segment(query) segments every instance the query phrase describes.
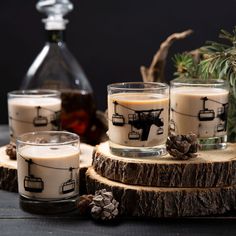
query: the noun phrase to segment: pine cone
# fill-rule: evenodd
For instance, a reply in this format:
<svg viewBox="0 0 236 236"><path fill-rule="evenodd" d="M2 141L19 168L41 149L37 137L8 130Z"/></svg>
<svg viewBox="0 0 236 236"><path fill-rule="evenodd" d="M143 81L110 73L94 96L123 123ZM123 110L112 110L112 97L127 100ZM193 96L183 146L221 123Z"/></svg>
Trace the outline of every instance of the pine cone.
<svg viewBox="0 0 236 236"><path fill-rule="evenodd" d="M118 208L119 202L116 201L113 196L112 192L109 192L105 190L107 189L104 189L96 191L92 201L90 205L92 206L91 210L91 214L94 219L109 220L114 219L118 214Z"/></svg>
<svg viewBox="0 0 236 236"><path fill-rule="evenodd" d="M78 202L77 207L79 210L80 215L87 215L85 214L89 213L90 207L90 203L91 203L93 199L93 195L89 194L90 195L83 195L79 197L79 201Z"/></svg>
<svg viewBox="0 0 236 236"><path fill-rule="evenodd" d="M191 134L187 135L170 135L167 140L166 144L166 148L170 155L171 155L181 160L186 160L192 158L197 157L197 155L196 153L198 149L197 136L194 134Z"/></svg>
<svg viewBox="0 0 236 236"><path fill-rule="evenodd" d="M6 147L6 153L9 157L11 160L16 160L16 144L14 143L9 143Z"/></svg>

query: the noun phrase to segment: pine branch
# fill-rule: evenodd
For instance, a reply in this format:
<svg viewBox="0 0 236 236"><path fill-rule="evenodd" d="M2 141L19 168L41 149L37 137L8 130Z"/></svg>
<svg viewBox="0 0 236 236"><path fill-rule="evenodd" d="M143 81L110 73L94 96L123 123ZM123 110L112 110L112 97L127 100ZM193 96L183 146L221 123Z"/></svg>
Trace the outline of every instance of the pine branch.
<svg viewBox="0 0 236 236"><path fill-rule="evenodd" d="M219 36L221 38L227 40L227 44L219 42L211 41L207 41L206 44L199 49L201 56L200 61L195 62L188 53L184 53L175 55L173 59L176 69L175 76L188 78L192 78L196 77L205 79L207 78L224 79L228 79L232 87L236 88L236 25L234 29L231 34L225 30L221 30ZM236 96L236 90L234 88L235 96Z"/></svg>
<svg viewBox="0 0 236 236"><path fill-rule="evenodd" d="M233 35L227 31L222 29L220 32L219 37L220 38L225 39L231 42L231 43L235 41L235 39Z"/></svg>
<svg viewBox="0 0 236 236"><path fill-rule="evenodd" d="M204 61L203 59L200 63L200 67L204 78L211 76L211 77L215 77L221 79L229 79L231 86L235 86L236 76L235 78L236 70L236 27L235 27L232 33L232 34L225 30L221 30L219 36L219 38L227 40L230 44L225 44L217 42L211 41L206 42L206 45L202 47L200 49L204 56Z"/></svg>
<svg viewBox="0 0 236 236"><path fill-rule="evenodd" d="M179 77L190 78L194 78L198 77L198 71L199 73L198 66L198 60L196 60L195 55L196 54L191 54L191 52L188 53L176 54L172 59L174 63L176 70L176 71L174 74L174 76Z"/></svg>

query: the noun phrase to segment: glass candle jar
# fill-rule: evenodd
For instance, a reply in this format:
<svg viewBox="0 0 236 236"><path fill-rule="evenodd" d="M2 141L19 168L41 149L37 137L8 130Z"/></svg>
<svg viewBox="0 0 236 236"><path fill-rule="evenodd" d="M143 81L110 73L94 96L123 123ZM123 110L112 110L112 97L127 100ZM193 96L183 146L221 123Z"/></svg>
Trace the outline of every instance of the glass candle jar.
<svg viewBox="0 0 236 236"><path fill-rule="evenodd" d="M110 149L112 153L122 156L140 157L147 156L160 156L166 153L165 145L168 134L169 108L169 85L162 83L124 82L126 83L117 83L108 85L108 126L109 130L108 132Z"/></svg>
<svg viewBox="0 0 236 236"><path fill-rule="evenodd" d="M17 139L17 158L18 180L18 188L20 196L20 205L24 210L39 213L56 213L69 211L76 208L76 203L79 193L79 136L72 133L60 131L42 131L40 132L33 132L20 135Z"/></svg>
<svg viewBox="0 0 236 236"><path fill-rule="evenodd" d="M201 149L212 149L225 148L227 141L227 119L228 99L229 91L228 82L220 80L187 79L176 79L171 81L170 98L170 132L179 135L185 135L191 133L193 133L197 135Z"/></svg>
<svg viewBox="0 0 236 236"><path fill-rule="evenodd" d="M16 137L24 133L28 132L37 131L56 130L60 130L60 121L61 105L61 101L60 92L53 90L19 90L15 91L8 92L8 109L9 125L11 140L15 141Z"/></svg>

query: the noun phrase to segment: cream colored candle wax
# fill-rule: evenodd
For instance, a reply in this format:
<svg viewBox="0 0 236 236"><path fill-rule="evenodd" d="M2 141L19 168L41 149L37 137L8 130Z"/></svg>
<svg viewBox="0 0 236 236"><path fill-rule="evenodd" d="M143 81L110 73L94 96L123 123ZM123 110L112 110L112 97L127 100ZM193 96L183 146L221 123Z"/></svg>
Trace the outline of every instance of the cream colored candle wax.
<svg viewBox="0 0 236 236"><path fill-rule="evenodd" d="M165 143L168 133L168 128L169 98L162 94L148 93L142 92L144 93L115 93L108 96L108 107L109 129L109 136L110 142L117 144L126 146L139 147L148 147L157 146Z"/></svg>
<svg viewBox="0 0 236 236"><path fill-rule="evenodd" d="M170 124L171 132L177 134L187 134L191 132L195 133L200 138L206 138L211 137L222 136L226 134L227 106L228 108L228 91L222 88L204 87L186 87L181 87L171 88L170 101L170 119L171 117Z"/></svg>
<svg viewBox="0 0 236 236"><path fill-rule="evenodd" d="M14 139L21 134L26 132L35 131L54 130L58 130L60 126L59 121L60 123L61 100L60 98L46 97L28 97L30 98L22 97L17 98L12 98L8 99L8 106L9 124L11 136Z"/></svg>
<svg viewBox="0 0 236 236"><path fill-rule="evenodd" d="M78 195L79 189L79 149L70 145L56 145L58 146L51 145L47 146L39 145L37 146L25 146L18 151L17 156L17 163L18 175L18 179L19 193L23 196L27 198L41 200L56 200L71 197Z"/></svg>

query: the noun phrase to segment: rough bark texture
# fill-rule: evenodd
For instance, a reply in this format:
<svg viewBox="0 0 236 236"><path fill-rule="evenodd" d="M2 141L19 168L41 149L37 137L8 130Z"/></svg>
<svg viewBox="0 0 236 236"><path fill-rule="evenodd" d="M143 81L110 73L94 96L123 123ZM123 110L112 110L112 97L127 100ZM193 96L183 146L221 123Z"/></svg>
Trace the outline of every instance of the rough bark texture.
<svg viewBox="0 0 236 236"><path fill-rule="evenodd" d="M17 170L9 167L4 166L0 166L0 189L7 190L7 191L16 192L18 191L17 176Z"/></svg>
<svg viewBox="0 0 236 236"><path fill-rule="evenodd" d="M164 217L175 217L198 216L203 216L217 214L222 214L228 211L235 209L236 205L235 197L236 195L236 187L208 188L167 188L145 187L123 184L109 180L97 174L91 166L86 172L87 186L88 193L94 194L95 191L104 188L113 192L114 197L119 203L119 211L121 215L140 217L155 217L159 218Z"/></svg>
<svg viewBox="0 0 236 236"><path fill-rule="evenodd" d="M7 190L7 191L16 192L18 191L17 176L17 164L15 160L10 160L9 156L7 156L5 152L6 150L6 146L0 148L0 189Z"/></svg>
<svg viewBox="0 0 236 236"><path fill-rule="evenodd" d="M177 160L168 155L161 158L152 158L148 159L119 157L111 154L109 148L108 141L97 146L93 156L93 166L96 172L105 177L112 180L128 184L161 187L218 187L234 185L236 184L236 144L229 144L228 148L224 150L203 151L198 153L198 157L188 160Z"/></svg>
<svg viewBox="0 0 236 236"><path fill-rule="evenodd" d="M10 160L8 156L5 153L6 146L0 148L0 189L1 189L14 192L18 192L17 173L17 164L15 160ZM81 144L80 166L80 191L81 195L86 193L85 174L86 171L89 166L91 166L92 160L92 155L94 147L90 145L85 144Z"/></svg>

